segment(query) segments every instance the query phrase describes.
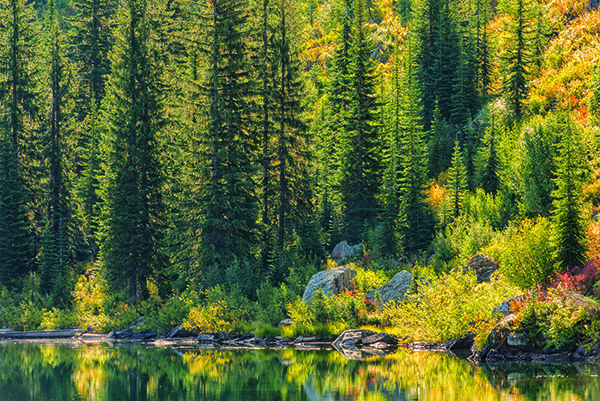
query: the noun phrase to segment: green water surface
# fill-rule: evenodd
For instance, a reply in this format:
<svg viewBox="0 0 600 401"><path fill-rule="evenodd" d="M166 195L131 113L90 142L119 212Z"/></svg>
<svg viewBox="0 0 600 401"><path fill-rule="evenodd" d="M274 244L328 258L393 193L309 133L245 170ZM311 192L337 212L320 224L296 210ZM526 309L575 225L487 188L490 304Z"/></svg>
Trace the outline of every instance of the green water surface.
<svg viewBox="0 0 600 401"><path fill-rule="evenodd" d="M476 366L466 361L440 353L399 351L394 355L357 360L347 360L334 350L267 350L221 350L192 347L161 347L134 345L81 344L0 343L0 400L20 401L65 400L131 401L144 400L238 400L242 401L261 400L311 400L596 400L600 400L600 364L512 364Z"/></svg>

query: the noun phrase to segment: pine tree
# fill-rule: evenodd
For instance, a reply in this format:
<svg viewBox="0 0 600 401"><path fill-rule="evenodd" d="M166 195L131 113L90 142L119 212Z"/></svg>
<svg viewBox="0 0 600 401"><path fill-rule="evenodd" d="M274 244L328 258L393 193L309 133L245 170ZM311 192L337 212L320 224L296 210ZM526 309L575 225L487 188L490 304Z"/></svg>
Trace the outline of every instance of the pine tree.
<svg viewBox="0 0 600 401"><path fill-rule="evenodd" d="M429 155L428 160L429 162L428 167L430 178L437 178L440 173L444 172L450 167L452 154L451 153L451 135L450 128L442 115L438 104L436 103L431 124L431 128L429 132L428 151Z"/></svg>
<svg viewBox="0 0 600 401"><path fill-rule="evenodd" d="M585 242L586 227L583 217L583 205L581 197L583 182L586 173L585 152L581 144L580 134L573 128L573 124L570 120L565 123L559 148L558 169L556 181L557 189L552 193L554 210L553 215L553 240L555 252L555 259L563 271L570 269L575 266L582 267L585 260L586 247Z"/></svg>
<svg viewBox="0 0 600 401"><path fill-rule="evenodd" d="M507 44L501 57L505 72L504 76L503 87L517 119L522 116L523 108L523 102L527 93L527 80L530 74L530 69L532 64L531 55L531 43L532 29L530 25L530 5L529 0L507 0L506 6L511 20L508 32Z"/></svg>
<svg viewBox="0 0 600 401"><path fill-rule="evenodd" d="M412 46L412 37L405 43L403 87L402 112L404 122L402 140L400 152L402 169L400 174L399 193L401 201L400 215L399 219L402 223L402 235L405 253L413 254L427 246L430 240L433 229L433 222L425 202L426 195L425 191L427 183L427 149L425 145L422 121L422 110L420 93L417 78L417 69Z"/></svg>
<svg viewBox="0 0 600 401"><path fill-rule="evenodd" d="M451 166L448 173L448 182L447 186L448 190L448 210L450 219L452 220L458 217L462 210L463 201L466 191L466 170L465 170L463 158L458 141L455 141L455 144L453 152Z"/></svg>
<svg viewBox="0 0 600 401"><path fill-rule="evenodd" d="M80 103L78 112L82 121L92 109L93 102L101 102L105 95L106 81L110 73L110 62L108 55L114 40L113 29L114 31L115 14L118 8L118 2L114 0L71 0L70 4L75 14L68 21L75 27L73 41L75 48L73 56L77 61L79 66L80 82Z"/></svg>
<svg viewBox="0 0 600 401"><path fill-rule="evenodd" d="M160 19L159 10L150 7L145 0L128 0L118 13L119 24L114 49L111 55L112 67L105 106L109 112L107 117L108 125L109 152L105 174L103 222L103 242L101 246L101 259L113 288L120 290L126 287L130 304L147 296L147 280L162 269L162 259L158 252L161 245L161 223L163 219L162 193L162 181L159 154L158 132L163 124L161 89L161 67L153 35L156 24Z"/></svg>
<svg viewBox="0 0 600 401"><path fill-rule="evenodd" d="M48 63L49 101L49 114L46 125L48 150L49 179L46 228L43 240L42 253L42 281L45 292L52 294L53 300L58 304L62 304L65 300L66 295L64 289L66 269L72 257L72 244L69 238L72 213L70 203L70 196L68 186L68 174L69 170L67 153L69 130L68 114L70 110L69 94L70 79L69 74L70 70L65 55L63 37L56 13L54 0L50 0L48 14L46 22L46 43Z"/></svg>
<svg viewBox="0 0 600 401"><path fill-rule="evenodd" d="M22 0L0 0L0 66L0 133L2 137L2 169L0 173L3 184L0 199L2 219L2 230L0 234L0 248L8 252L0 256L3 270L9 271L7 281L34 269L33 256L36 251L36 237L32 235L39 227L39 217L43 213L32 213L33 221L28 218L43 197L38 172L33 166L42 164L38 141L35 136L41 103L38 87L40 78L38 51L39 47L38 26L35 20L36 13L32 4Z"/></svg>
<svg viewBox="0 0 600 401"><path fill-rule="evenodd" d="M499 164L499 158L496 146L496 134L494 125L492 125L486 132L483 145L480 149L480 157L483 163L478 172L478 184L486 193L496 194L500 185L500 179L498 174Z"/></svg>
<svg viewBox="0 0 600 401"><path fill-rule="evenodd" d="M251 258L256 249L258 203L254 181L255 171L256 140L252 135L250 117L252 110L250 99L253 83L249 73L246 22L247 18L245 3L238 0L216 1L212 0L207 3L199 21L207 28L203 33L206 45L201 48L206 57L207 77L204 86L208 100L206 125L201 132L205 146L204 159L208 168L207 184L201 200L205 216L202 234L205 266L210 266L207 284L212 285L222 282L224 269L236 258L241 261Z"/></svg>
<svg viewBox="0 0 600 401"><path fill-rule="evenodd" d="M0 283L6 286L14 286L16 279L26 274L32 267L31 238L28 215L25 203L25 192L12 136L0 130L0 188L3 188L0 192Z"/></svg>
<svg viewBox="0 0 600 401"><path fill-rule="evenodd" d="M350 54L351 58L351 63L349 67L351 95L346 130L342 139L340 192L345 216L347 237L349 241L355 242L360 239L360 233L365 224L372 224L378 212L376 197L379 189L380 175L380 169L377 117L377 104L374 91L375 69L375 64L369 57L371 53L371 47L366 36L364 4L362 0L357 0L354 19L353 42Z"/></svg>

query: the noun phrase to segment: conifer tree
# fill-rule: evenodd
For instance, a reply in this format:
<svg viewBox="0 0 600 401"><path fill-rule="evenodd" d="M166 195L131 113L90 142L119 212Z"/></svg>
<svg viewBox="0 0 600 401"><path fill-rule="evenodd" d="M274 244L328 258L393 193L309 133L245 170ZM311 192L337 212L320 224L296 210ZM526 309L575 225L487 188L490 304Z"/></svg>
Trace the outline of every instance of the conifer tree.
<svg viewBox="0 0 600 401"><path fill-rule="evenodd" d="M366 36L365 25L365 12L363 0L357 0L354 18L353 41L350 53L351 61L349 68L351 93L347 127L342 140L340 193L345 215L346 229L349 241L358 241L364 225L373 223L378 211L376 196L379 190L380 172L379 148L377 118L377 105L374 88L375 72L375 63L370 59L371 47Z"/></svg>
<svg viewBox="0 0 600 401"><path fill-rule="evenodd" d="M409 38L405 44L403 87L403 115L404 123L401 148L400 152L402 169L400 177L399 190L401 202L400 215L399 219L402 223L402 234L404 249L408 254L412 254L426 247L430 241L433 228L433 221L427 210L425 189L427 182L427 150L424 139L422 120L422 110L420 93L417 78L417 68L412 47L412 38Z"/></svg>
<svg viewBox="0 0 600 401"><path fill-rule="evenodd" d="M0 65L0 134L2 138L3 155L1 176L4 183L0 198L3 221L0 236L0 248L8 252L1 256L3 268L12 271L7 277L13 278L34 269L33 256L36 251L36 237L32 235L39 227L39 217L43 213L32 213L34 220L28 218L34 206L39 206L42 197L38 173L32 166L42 164L42 154L37 147L40 142L35 138L41 102L39 90L40 71L38 25L35 19L36 13L32 4L22 0L0 0Z"/></svg>
<svg viewBox="0 0 600 401"><path fill-rule="evenodd" d="M113 288L127 291L127 298L130 305L147 296L147 280L163 268L161 257L158 252L161 245L161 224L163 220L162 181L159 154L158 134L163 122L161 90L161 68L153 34L160 17L160 9L150 7L146 0L128 0L118 11L118 27L114 49L111 55L112 71L109 81L106 102L108 128L109 151L105 176L103 220L103 242L101 248L101 259Z"/></svg>
<svg viewBox="0 0 600 401"><path fill-rule="evenodd" d="M501 58L504 68L504 74L503 87L517 119L522 116L523 108L523 102L527 93L527 80L530 74L530 69L532 64L531 53L531 43L532 29L530 25L530 20L531 8L529 0L507 0L505 6L511 19L508 31L507 45L504 49Z"/></svg>
<svg viewBox="0 0 600 401"><path fill-rule="evenodd" d="M92 109L93 102L100 103L104 97L106 81L110 73L110 62L108 55L114 40L113 32L115 21L115 14L118 8L118 2L114 0L71 0L70 4L75 14L68 20L73 25L75 34L72 41L75 46L74 56L79 64L80 84L80 103L78 111L82 120Z"/></svg>
<svg viewBox="0 0 600 401"><path fill-rule="evenodd" d="M42 282L45 291L51 294L54 301L58 304L63 304L66 295L64 287L66 270L72 256L72 245L70 240L72 221L72 215L68 185L68 174L70 169L68 165L68 147L70 103L69 99L70 75L70 69L66 59L62 33L56 13L54 0L50 0L48 14L46 22L46 47L48 61L49 103L49 114L46 122L49 174L49 179L46 227L43 240L42 253Z"/></svg>
<svg viewBox="0 0 600 401"><path fill-rule="evenodd" d="M466 178L466 173L462 153L458 141L455 141L455 145L453 151L451 166L448 173L448 182L447 186L448 190L448 210L451 220L457 218L462 210L462 205L466 190L467 185Z"/></svg>
<svg viewBox="0 0 600 401"><path fill-rule="evenodd" d="M433 119L431 123L431 128L429 132L428 150L429 154L428 160L429 174L431 178L437 178L439 174L445 171L450 167L452 155L451 150L451 132L449 127L441 113L441 111L436 101L436 103L433 114Z"/></svg>
<svg viewBox="0 0 600 401"><path fill-rule="evenodd" d="M575 266L582 267L585 260L586 247L585 242L586 227L583 217L583 205L581 197L583 182L586 173L585 158L585 152L581 144L580 134L573 128L573 123L569 120L565 124L559 148L558 169L556 181L557 189L552 193L554 210L553 215L553 238L556 261L563 271Z"/></svg>
<svg viewBox="0 0 600 401"><path fill-rule="evenodd" d="M480 149L480 157L482 160L482 165L478 172L478 184L486 193L496 194L500 185L500 181L498 173L499 165L499 161L497 149L495 128L493 124L486 132L483 145Z"/></svg>
<svg viewBox="0 0 600 401"><path fill-rule="evenodd" d="M205 265L211 266L207 283L212 285L222 282L222 271L236 258L241 261L250 258L256 249L258 204L254 179L256 169L254 161L256 153L255 140L252 135L250 116L252 112L250 98L253 83L249 74L246 22L247 18L245 3L239 0L229 0L221 1L211 0L206 5L199 22L205 25L204 37L206 45L201 48L206 57L207 79L204 86L208 100L206 126L202 130L203 140L206 145L204 157L208 168L207 184L201 201L204 209L205 219L202 234Z"/></svg>
<svg viewBox="0 0 600 401"><path fill-rule="evenodd" d="M25 193L14 143L11 136L0 128L0 188L3 188L0 192L0 283L6 286L14 286L16 279L26 274L32 267L31 238L28 215L25 203Z"/></svg>

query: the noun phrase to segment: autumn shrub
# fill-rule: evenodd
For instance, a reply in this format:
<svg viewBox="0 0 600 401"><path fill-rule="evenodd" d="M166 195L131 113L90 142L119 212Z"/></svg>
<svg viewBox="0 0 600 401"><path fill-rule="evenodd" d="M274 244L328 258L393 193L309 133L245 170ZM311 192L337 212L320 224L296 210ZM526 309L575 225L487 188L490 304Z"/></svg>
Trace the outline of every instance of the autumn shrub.
<svg viewBox="0 0 600 401"><path fill-rule="evenodd" d="M364 294L374 289L378 288L384 284L389 280L388 275L382 270L373 270L360 268L353 266L356 270L357 274L354 279L355 287L359 293Z"/></svg>
<svg viewBox="0 0 600 401"><path fill-rule="evenodd" d="M428 278L428 284L419 286L418 292L406 295L403 301L392 302L381 312L383 323L390 326L397 335L414 340L420 340L440 342L461 337L468 333L474 333L480 336L487 336L492 325L498 320L498 316L492 316L492 309L507 298L518 294L518 289L508 283L500 276L494 275L489 283L476 284L476 278L474 272L453 272L444 276Z"/></svg>
<svg viewBox="0 0 600 401"><path fill-rule="evenodd" d="M43 314L42 321L40 324L39 329L44 330L49 330L64 329L77 326L77 318L73 311L69 310L53 308L50 310L45 310Z"/></svg>
<svg viewBox="0 0 600 401"><path fill-rule="evenodd" d="M99 333L106 333L112 329L112 324L109 314L117 311L110 308L108 291L106 283L97 273L91 264L86 273L79 276L72 294L73 298L73 310L76 316L78 328L86 328L91 327L94 332Z"/></svg>
<svg viewBox="0 0 600 401"><path fill-rule="evenodd" d="M502 237L483 249L483 253L490 256L499 263L503 275L512 283L523 289L532 288L551 279L556 270L553 257L553 250L550 238L551 229L549 220L544 218L526 219L521 222L516 230L510 230Z"/></svg>

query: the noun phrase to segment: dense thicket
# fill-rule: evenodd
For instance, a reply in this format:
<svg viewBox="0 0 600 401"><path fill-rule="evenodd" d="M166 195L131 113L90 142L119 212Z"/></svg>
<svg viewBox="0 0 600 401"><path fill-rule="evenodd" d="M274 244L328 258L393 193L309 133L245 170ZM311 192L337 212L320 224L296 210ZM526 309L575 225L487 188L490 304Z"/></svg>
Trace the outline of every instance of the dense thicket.
<svg viewBox="0 0 600 401"><path fill-rule="evenodd" d="M363 243L363 252L373 258L405 260L437 253L433 260L447 261L483 247L500 229L514 230L524 218L544 217L552 219L553 262L565 269L584 262L586 216L600 198L596 193L600 73L590 68L558 75L568 49L560 32L577 17L564 15L552 5L534 0L485 1L423 0L392 2L385 0L208 0L46 1L0 0L0 284L17 289L28 275L41 278L40 287L48 306L68 305L75 277L100 278L119 300L135 304L157 293L162 297L223 286L248 298L265 297L267 285L299 287L302 280L320 267L337 242ZM466 229L479 245L459 250L451 243ZM585 33L578 60L599 47L596 38ZM567 80L574 93L560 92Z"/></svg>

